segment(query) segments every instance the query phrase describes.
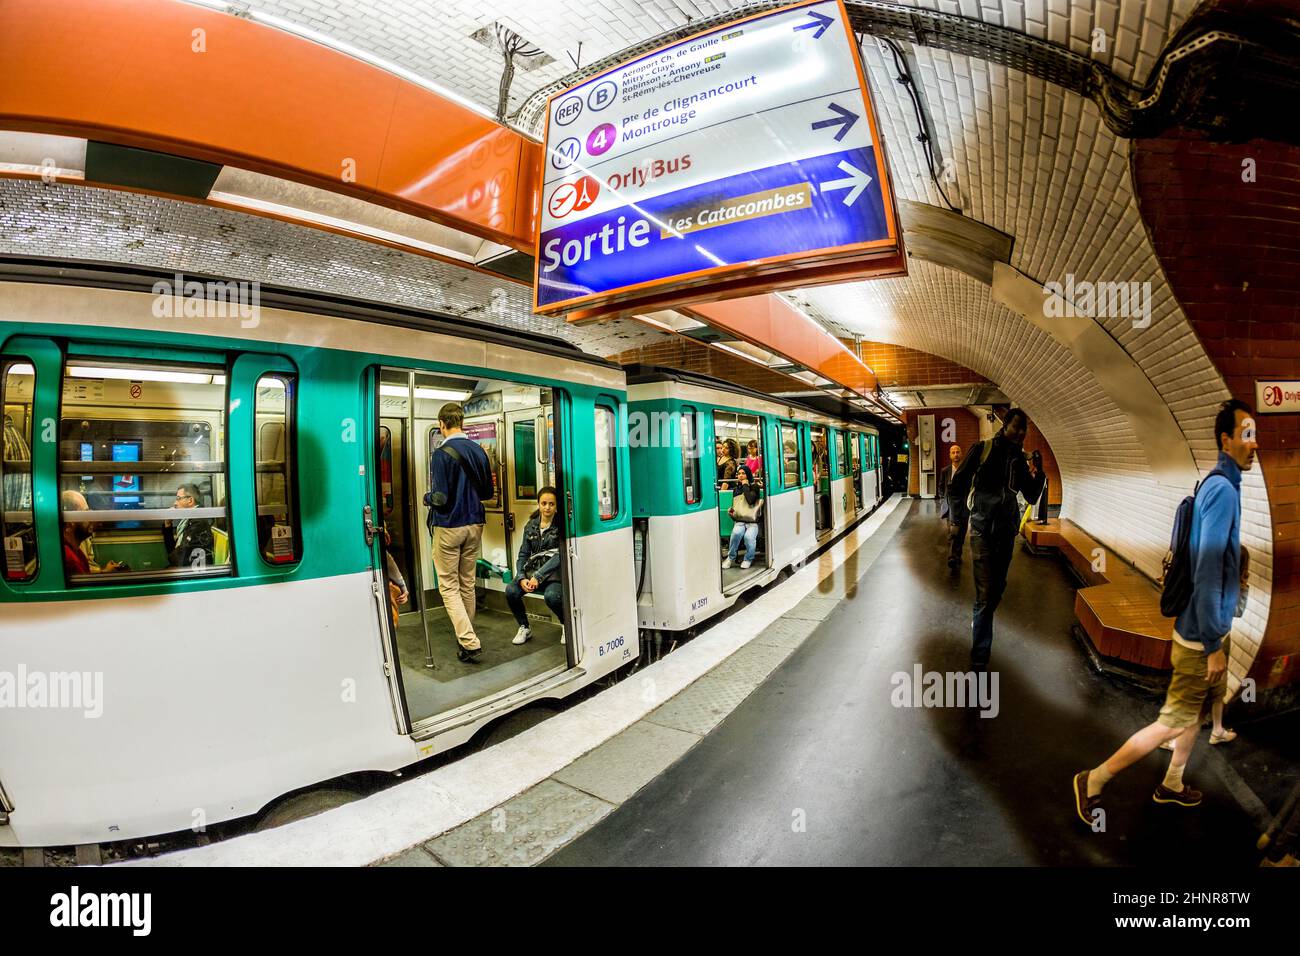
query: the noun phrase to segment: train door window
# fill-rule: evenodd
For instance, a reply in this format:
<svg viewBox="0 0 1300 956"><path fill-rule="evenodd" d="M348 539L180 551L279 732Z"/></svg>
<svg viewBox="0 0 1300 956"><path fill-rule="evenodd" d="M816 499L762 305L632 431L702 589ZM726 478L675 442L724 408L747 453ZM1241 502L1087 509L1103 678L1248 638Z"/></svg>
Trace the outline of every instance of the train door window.
<svg viewBox="0 0 1300 956"><path fill-rule="evenodd" d="M294 418L296 399L296 376L278 372L264 375L258 380L255 390L255 482L259 552L268 563L279 565L293 563L301 558L301 534L297 518L294 462L293 458L295 441Z"/></svg>
<svg viewBox="0 0 1300 956"><path fill-rule="evenodd" d="M598 404L595 409L596 485L600 520L611 520L616 516L618 509L616 450L617 422L616 413L612 407Z"/></svg>
<svg viewBox="0 0 1300 956"><path fill-rule="evenodd" d="M680 415L681 429L681 443L683 478L683 489L685 504L690 505L698 504L701 499L700 476L700 451L698 441L698 413L695 408L688 406L682 408Z"/></svg>
<svg viewBox="0 0 1300 956"><path fill-rule="evenodd" d="M59 501L64 564L69 584L110 583L229 574L230 563L225 450L226 377L223 368L74 359L64 370L59 452Z"/></svg>
<svg viewBox="0 0 1300 956"><path fill-rule="evenodd" d="M783 489L795 488L802 484L804 471L802 451L796 426L792 423L782 422L780 426L781 450L783 465Z"/></svg>
<svg viewBox="0 0 1300 956"><path fill-rule="evenodd" d="M35 378L33 365L25 360L4 360L0 367L0 403L3 407L3 456L0 460L0 538L3 542L3 574L6 581L19 582L33 579L37 570L37 556L33 508L31 452L32 440L32 418Z"/></svg>

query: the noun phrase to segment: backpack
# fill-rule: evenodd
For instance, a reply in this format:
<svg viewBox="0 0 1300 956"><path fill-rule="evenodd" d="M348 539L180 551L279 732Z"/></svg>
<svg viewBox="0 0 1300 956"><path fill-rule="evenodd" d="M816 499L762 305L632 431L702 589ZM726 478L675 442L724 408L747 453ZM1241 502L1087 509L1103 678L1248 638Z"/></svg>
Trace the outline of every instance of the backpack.
<svg viewBox="0 0 1300 956"><path fill-rule="evenodd" d="M1226 478L1223 472L1216 468L1194 487L1193 493L1182 500L1176 509L1170 543L1170 548L1162 562L1160 609L1163 617L1177 618L1190 603L1193 587L1191 559L1189 548L1191 526L1194 513L1195 500L1200 488L1216 474Z"/></svg>

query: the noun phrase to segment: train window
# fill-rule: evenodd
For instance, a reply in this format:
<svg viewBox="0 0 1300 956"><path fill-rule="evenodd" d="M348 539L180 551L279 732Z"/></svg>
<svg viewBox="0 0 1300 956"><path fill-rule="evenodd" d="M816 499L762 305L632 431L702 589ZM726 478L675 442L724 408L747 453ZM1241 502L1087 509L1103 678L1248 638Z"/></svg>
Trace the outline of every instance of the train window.
<svg viewBox="0 0 1300 956"><path fill-rule="evenodd" d="M789 423L781 423L780 427L783 467L783 488L788 489L797 487L803 482L803 458L796 425Z"/></svg>
<svg viewBox="0 0 1300 956"><path fill-rule="evenodd" d="M259 552L268 563L278 565L293 563L301 558L301 534L297 517L294 463L296 387L296 375L276 372L260 376L255 388L254 419L257 525Z"/></svg>
<svg viewBox="0 0 1300 956"><path fill-rule="evenodd" d="M3 542L3 573L6 580L15 582L30 580L37 572L37 557L32 496L31 448L35 375L32 364L24 360L6 360L0 367L0 403L3 407L3 456L0 460L0 538Z"/></svg>
<svg viewBox="0 0 1300 956"><path fill-rule="evenodd" d="M844 431L836 431L837 451L837 476L843 477L849 474L850 467L849 434Z"/></svg>
<svg viewBox="0 0 1300 956"><path fill-rule="evenodd" d="M617 419L615 411L610 407L598 404L595 409L596 469L597 496L599 508L599 515L602 520L610 520L616 516L618 509L616 454Z"/></svg>
<svg viewBox="0 0 1300 956"><path fill-rule="evenodd" d="M690 505L698 504L701 499L700 478L700 451L698 441L698 413L696 409L688 406L683 408L680 415L681 427L681 445L685 504Z"/></svg>
<svg viewBox="0 0 1300 956"><path fill-rule="evenodd" d="M64 371L59 446L60 515L64 565L69 584L116 583L229 574L231 553L226 496L225 428L226 380L223 368L77 360Z"/></svg>

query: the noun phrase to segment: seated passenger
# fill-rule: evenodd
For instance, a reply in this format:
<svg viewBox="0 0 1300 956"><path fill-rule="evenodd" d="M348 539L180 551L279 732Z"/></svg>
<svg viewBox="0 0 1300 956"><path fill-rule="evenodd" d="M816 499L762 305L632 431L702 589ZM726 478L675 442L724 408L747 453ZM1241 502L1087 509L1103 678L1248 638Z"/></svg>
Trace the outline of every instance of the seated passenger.
<svg viewBox="0 0 1300 956"><path fill-rule="evenodd" d="M538 493L538 508L531 516L525 527L516 565L517 575L505 589L506 599L519 627L512 644L522 645L532 637L524 605L524 594L539 592L553 613L563 621L563 587L561 579L561 553L562 537L561 522L557 519L558 497L555 487L545 486Z"/></svg>
<svg viewBox="0 0 1300 956"><path fill-rule="evenodd" d="M214 538L210 520L199 518L182 518L177 521L174 528L170 520L165 521L163 530L164 546L168 553L170 565L174 567L205 567L214 564ZM187 483L179 486L175 496L175 507L186 509L197 507L201 493L196 485Z"/></svg>
<svg viewBox="0 0 1300 956"><path fill-rule="evenodd" d="M63 514L62 523L63 563L67 574L86 574L117 571L123 568L117 561L110 561L103 567L93 563L90 557L94 526L92 522L68 518L69 513L89 511L89 505L84 495L77 491L65 490L60 494L60 506Z"/></svg>
<svg viewBox="0 0 1300 956"><path fill-rule="evenodd" d="M741 540L745 542L746 552L740 568L747 569L751 567L755 553L763 504L758 487L748 466L742 465L737 469L735 494L728 513L734 522L727 555L722 565L723 569L731 568L735 559Z"/></svg>

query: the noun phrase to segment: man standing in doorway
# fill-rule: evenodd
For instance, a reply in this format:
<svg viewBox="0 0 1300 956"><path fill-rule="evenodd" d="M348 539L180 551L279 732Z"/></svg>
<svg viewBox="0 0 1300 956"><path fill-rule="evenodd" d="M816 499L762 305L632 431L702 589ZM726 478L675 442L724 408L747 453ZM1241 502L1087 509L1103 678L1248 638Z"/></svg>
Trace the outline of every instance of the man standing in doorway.
<svg viewBox="0 0 1300 956"><path fill-rule="evenodd" d="M432 540L432 557L439 591L459 644L458 657L462 662L477 663L482 647L473 626L475 611L475 570L480 551L485 519L484 500L493 497L491 467L486 453L463 432L464 410L458 403L447 403L439 411L439 428L444 441L430 456L430 491L425 497Z"/></svg>
<svg viewBox="0 0 1300 956"><path fill-rule="evenodd" d="M1254 414L1246 403L1233 399L1222 404L1214 423L1219 452L1215 468L1196 491L1187 548L1192 584L1190 600L1176 618L1171 649L1172 673L1166 699L1155 722L1133 734L1115 753L1094 769L1080 771L1074 778L1074 797L1077 816L1091 827L1097 822L1103 787L1116 775L1171 739L1175 742L1166 775L1153 794L1153 802L1196 807L1203 795L1183 782L1183 773L1198 736L1203 711L1223 696L1226 686L1230 633L1240 594L1240 475L1251 468L1257 448Z"/></svg>
<svg viewBox="0 0 1300 956"><path fill-rule="evenodd" d="M1027 461L1023 448L1028 426L1027 416L1022 409L1014 408L1009 411L1001 429L992 439L976 443L955 473L948 487L949 508L968 514L976 596L973 608L971 666L974 671L987 671L993 637L993 617L1003 595L1021 519L1018 495L1023 495L1027 502L1035 502L1041 493L1044 479L1039 468Z"/></svg>
<svg viewBox="0 0 1300 956"><path fill-rule="evenodd" d="M968 515L966 513L964 500L954 503L949 501L948 489L962 461L963 451L960 445L954 444L949 447L950 464L940 471L938 478L937 496L939 500L940 518L946 523L949 541L948 568L954 572L960 567L967 530Z"/></svg>

